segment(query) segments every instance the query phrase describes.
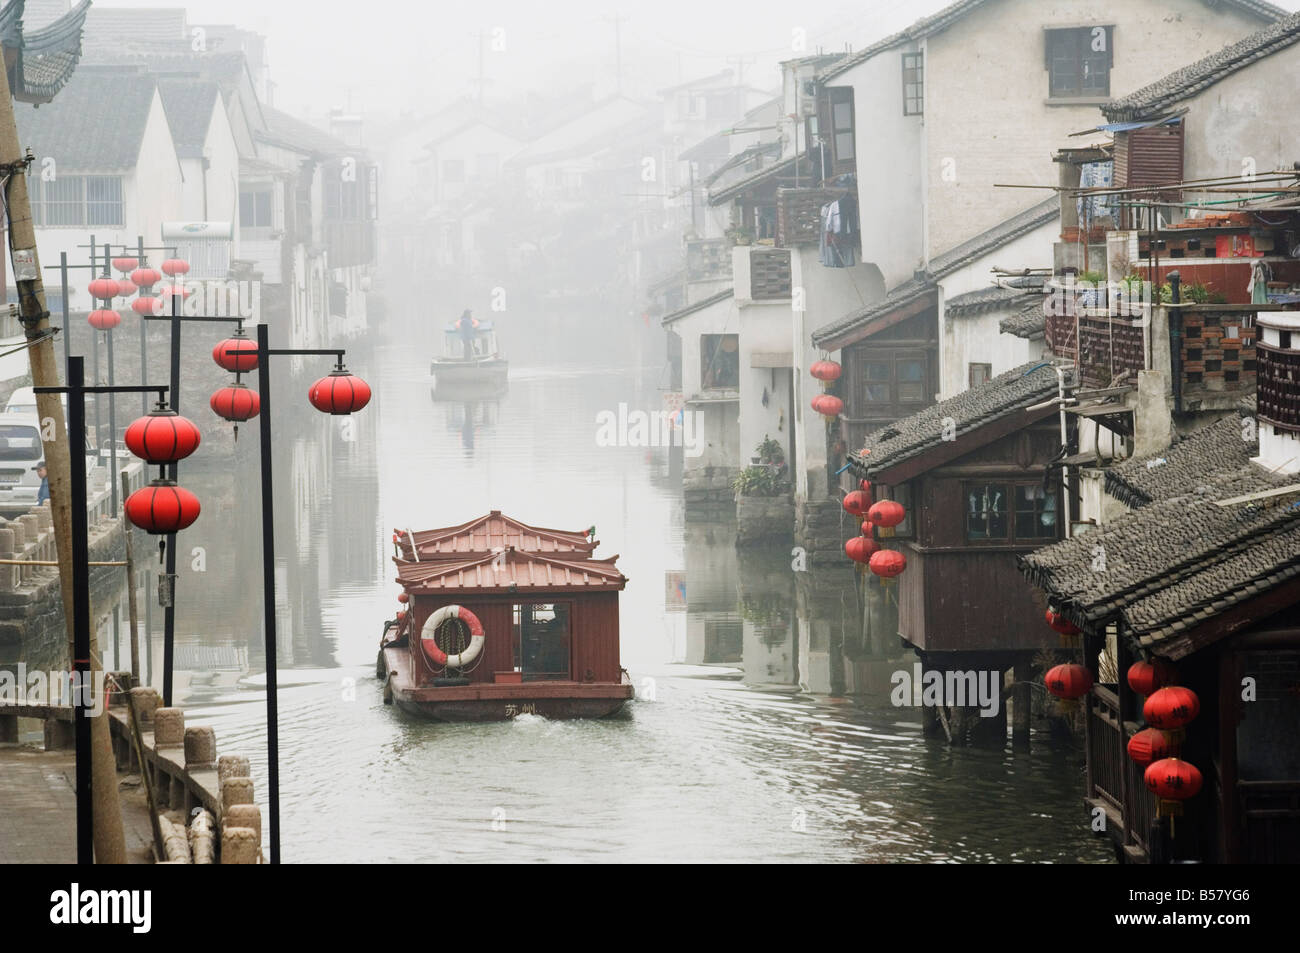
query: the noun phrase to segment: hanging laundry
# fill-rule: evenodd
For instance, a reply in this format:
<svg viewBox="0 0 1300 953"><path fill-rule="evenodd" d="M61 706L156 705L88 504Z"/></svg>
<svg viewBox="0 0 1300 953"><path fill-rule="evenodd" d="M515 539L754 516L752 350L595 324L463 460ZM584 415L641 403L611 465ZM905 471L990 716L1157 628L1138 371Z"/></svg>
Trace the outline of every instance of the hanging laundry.
<svg viewBox="0 0 1300 953"><path fill-rule="evenodd" d="M1110 206L1111 196L1101 195L1093 195L1087 197L1081 196L1076 199L1076 209L1080 227L1084 227L1085 219L1089 226L1097 226L1103 218L1113 221L1112 211ZM1110 187L1113 183L1113 160L1102 162L1085 163L1080 166L1080 188Z"/></svg>

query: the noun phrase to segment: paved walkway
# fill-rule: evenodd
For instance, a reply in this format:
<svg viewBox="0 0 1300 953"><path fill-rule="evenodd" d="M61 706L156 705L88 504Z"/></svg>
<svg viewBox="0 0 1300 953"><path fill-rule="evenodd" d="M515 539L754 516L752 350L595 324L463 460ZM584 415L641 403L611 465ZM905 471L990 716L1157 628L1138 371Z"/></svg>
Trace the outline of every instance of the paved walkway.
<svg viewBox="0 0 1300 953"><path fill-rule="evenodd" d="M70 749L48 752L35 748L0 744L0 864L76 863L75 818L75 755ZM126 831L127 852L131 863L150 863L152 834L143 792L138 785L120 788Z"/></svg>

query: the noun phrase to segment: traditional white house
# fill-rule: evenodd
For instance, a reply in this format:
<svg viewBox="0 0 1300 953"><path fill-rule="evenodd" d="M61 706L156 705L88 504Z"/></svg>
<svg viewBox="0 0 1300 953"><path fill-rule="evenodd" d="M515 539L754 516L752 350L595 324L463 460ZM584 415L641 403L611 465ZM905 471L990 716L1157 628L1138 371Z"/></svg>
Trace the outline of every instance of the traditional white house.
<svg viewBox="0 0 1300 953"><path fill-rule="evenodd" d="M44 265L58 264L60 252L66 252L70 263L81 264L88 260L90 242L134 247L142 235L148 244L157 244L164 223L185 218L183 170L155 78L144 70L94 67L83 64L55 100L38 108L15 104L20 143L36 156L28 182L38 245ZM74 278L70 285L70 308L86 310L93 306L83 282Z"/></svg>

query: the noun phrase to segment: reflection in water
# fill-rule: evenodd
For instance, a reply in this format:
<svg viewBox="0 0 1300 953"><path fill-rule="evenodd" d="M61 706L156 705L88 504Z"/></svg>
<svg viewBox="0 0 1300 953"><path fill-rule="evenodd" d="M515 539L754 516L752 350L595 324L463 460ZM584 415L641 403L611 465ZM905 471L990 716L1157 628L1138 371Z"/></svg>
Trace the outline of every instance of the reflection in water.
<svg viewBox="0 0 1300 953"><path fill-rule="evenodd" d="M923 740L917 711L888 706L888 675L900 650L885 621L864 635L854 572L841 566L796 573L787 550L736 553L732 525L685 526L670 456L661 449L596 445L596 415L619 407L661 408L657 375L618 368L512 366L510 392L496 400L429 402L427 357L405 345L375 350L375 401L348 436L335 421L305 420L276 458L281 641L280 731L284 857L289 861L590 860L1108 860L1104 847L1080 831L1077 771L1044 747L1029 754L950 748ZM630 581L621 601L622 659L638 686L638 698L620 719L554 723L528 716L495 725L443 725L414 720L383 704L373 666L381 625L397 606L387 543L390 528L452 525L493 508L544 527L596 527L600 555L614 555ZM222 749L250 754L256 777L265 778L264 715L260 678L240 678L223 653L188 687L187 722L214 724ZM246 640L196 634L195 642L215 648L239 642L254 674L262 671L259 625Z"/></svg>

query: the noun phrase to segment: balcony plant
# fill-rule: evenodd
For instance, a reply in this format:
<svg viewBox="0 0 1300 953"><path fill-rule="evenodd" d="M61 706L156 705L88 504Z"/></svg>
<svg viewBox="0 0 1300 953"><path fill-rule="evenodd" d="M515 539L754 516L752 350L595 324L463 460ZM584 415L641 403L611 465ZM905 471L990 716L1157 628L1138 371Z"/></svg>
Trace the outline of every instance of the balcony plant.
<svg viewBox="0 0 1300 953"><path fill-rule="evenodd" d="M785 479L786 465L783 449L779 442L765 435L764 440L755 447L754 463L740 471L732 483L732 488L739 496L773 497L780 496L786 491L788 484Z"/></svg>

